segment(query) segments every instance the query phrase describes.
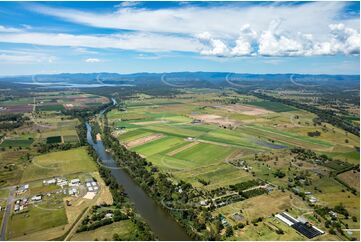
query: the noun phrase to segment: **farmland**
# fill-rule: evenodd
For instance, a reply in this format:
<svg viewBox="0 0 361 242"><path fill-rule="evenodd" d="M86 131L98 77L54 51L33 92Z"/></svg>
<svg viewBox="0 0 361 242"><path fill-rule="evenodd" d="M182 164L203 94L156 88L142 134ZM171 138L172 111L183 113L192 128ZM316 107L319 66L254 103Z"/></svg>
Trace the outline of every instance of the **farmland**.
<svg viewBox="0 0 361 242"><path fill-rule="evenodd" d="M71 112L89 112L109 102L109 98L75 91L53 92L29 92L30 97L14 99L10 96L0 101L1 113L0 153L1 166L0 181L1 220L6 227L1 235L5 240L68 240L72 237L80 239L85 235L87 239L94 238L112 239L114 234L120 239L127 239L146 238L147 232L144 224L141 232L139 227L142 223L140 219L132 210L132 205L128 202L125 194L122 195L122 202L113 198L113 193L103 179L105 173L100 174L95 158L89 154L89 149L80 141L85 135L78 130L83 128L80 120ZM113 224L82 233L78 233L78 228L89 214L92 208L97 206L103 209L113 205L118 208L126 206L127 210ZM3 209L8 206L9 212Z"/></svg>
<svg viewBox="0 0 361 242"><path fill-rule="evenodd" d="M82 109L88 107L101 105L107 103L108 99L104 97L100 96L73 91L63 91L59 92L34 92L30 93L30 97L26 97L14 99L10 97L4 100L0 101L0 113L23 113L36 111L39 112L58 112L62 111L66 109Z"/></svg>
<svg viewBox="0 0 361 242"><path fill-rule="evenodd" d="M233 214L241 212L244 219L243 223L284 211L289 209L296 217L305 214L321 228L326 229L311 213L314 204L308 201L312 196L316 197L318 205L334 207L341 203L345 205L348 211L358 218L359 200L348 188L337 182L336 178L326 177L330 172L348 169L359 163L358 137L345 132L341 129L326 123L314 124L315 114L283 104L264 100L251 96L235 94L231 91L221 96L216 92L208 92L196 95L188 90L187 94L180 94L171 101L146 95L127 99L121 109L114 109L107 114L108 121L112 128L112 135L129 149L137 153L165 172L169 172L174 180L188 182L194 187L207 194L213 194L209 199L220 202L223 196L229 197L236 196L229 191L229 186L256 178L274 187L268 194L253 197L217 208L211 213L215 216L222 214L233 226L238 224L232 220ZM318 156L325 155L335 160L321 164L316 162L318 158L302 160L289 150L297 148L314 151ZM268 236L252 237L253 226L247 226L243 233L234 233L234 239L264 239ZM267 218L260 226L266 231L276 223ZM284 239L300 239L299 235L290 230ZM237 97L240 102L236 104L227 104L227 96ZM324 235L324 240L333 239L332 235ZM294 191L313 195L300 197L299 193ZM219 191L225 191L224 196L215 195ZM354 224L349 217L344 223ZM274 232L270 239L279 239ZM315 136L309 134L317 131L321 135ZM355 186L355 178L351 181L345 181ZM277 222L283 230L289 231Z"/></svg>
<svg viewBox="0 0 361 242"><path fill-rule="evenodd" d="M31 165L24 171L22 181L23 183L34 180L38 180L46 178L55 176L59 174L68 175L74 173L89 172L96 171L96 167L93 161L89 158L85 149L83 148L78 148L67 151L63 151L53 152L45 155L41 155L34 158Z"/></svg>
<svg viewBox="0 0 361 242"><path fill-rule="evenodd" d="M151 172L145 177L137 176L139 182L150 186L164 175L169 183L156 189L158 195L163 188L175 187L164 199L169 199L164 207L169 210L174 206L181 211L191 208L201 208L195 223L187 220L192 227L199 226L219 231L220 239L249 240L304 240L305 237L281 222L273 215L287 211L298 219L306 219L326 233L316 238L320 240L334 240L338 238L358 238L358 233L342 235L338 230L334 235L326 221L333 221L329 213L323 214L321 208L337 212L341 228L357 228L359 224L359 142L358 137L328 123L315 121L317 116L313 113L278 102L264 100L250 94L239 94L229 88L222 91L209 89L186 89L171 98L138 93L124 99L118 99L119 105L112 106L104 117L97 117L88 119L98 133L97 138L106 140L104 128L109 128L109 135L130 151L134 152L149 163L141 168ZM3 162L1 168L0 179L2 207L13 188L16 192L13 202L42 195L41 202L25 203L24 210L13 212L8 222L7 239L36 240L61 239L74 240L105 239L139 239L138 226L134 221L132 206L126 201L119 202L109 191L114 188L107 187L98 172L99 166L89 154L87 148L81 145L82 134L78 130L82 120L68 114L94 108L109 102L107 98L78 91L50 92L33 92L34 97L2 101L2 106L26 105L32 107L21 116L22 123L18 127L3 129L0 138L0 158ZM80 180L74 195L71 186L62 187L55 184L43 185L51 179ZM104 211L113 215L116 201L126 207L121 209L121 221L106 218ZM94 195L88 193L85 184L88 179L95 179L100 190ZM116 154L124 154L113 147L108 148ZM41 217L47 218L40 224L34 223ZM29 185L30 189L19 192L24 185ZM232 235L227 235L230 226L233 231ZM179 203L185 196L189 201ZM9 119L20 118L9 115Z"/></svg>

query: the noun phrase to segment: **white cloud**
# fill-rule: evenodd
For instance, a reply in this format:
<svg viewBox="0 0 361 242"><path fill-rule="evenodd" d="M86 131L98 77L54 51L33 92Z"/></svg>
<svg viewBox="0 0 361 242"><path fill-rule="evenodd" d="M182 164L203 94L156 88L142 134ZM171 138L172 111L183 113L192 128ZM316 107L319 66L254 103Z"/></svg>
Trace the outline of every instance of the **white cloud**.
<svg viewBox="0 0 361 242"><path fill-rule="evenodd" d="M221 40L212 38L211 34L208 32L204 32L197 35L198 39L206 46L209 48L202 48L204 49L199 52L203 55L220 56L225 56L227 55L229 51L225 43L222 41Z"/></svg>
<svg viewBox="0 0 361 242"><path fill-rule="evenodd" d="M251 28L249 24L246 24L241 28L240 35L236 41L236 46L232 49L231 54L233 56L245 56L254 54L254 50L253 46L255 43L257 36L258 35L256 31Z"/></svg>
<svg viewBox="0 0 361 242"><path fill-rule="evenodd" d="M123 2L122 2L116 5L115 7L119 7L117 8L121 7L126 8L133 7L137 6L141 4L141 2L133 1L125 1Z"/></svg>
<svg viewBox="0 0 361 242"><path fill-rule="evenodd" d="M40 5L31 5L33 10L45 14L58 17L71 22L103 28L132 30L132 33L93 35L81 35L58 33L48 33L32 32L30 28L26 31L9 31L12 29L0 26L0 42L19 43L53 46L71 46L85 54L86 48L109 48L150 52L180 51L185 52L196 52L206 56L228 57L249 56L300 56L350 54L359 54L360 43L359 18L350 18L335 23L335 20L342 12L347 3L339 2L314 2L297 5L271 4L242 7L235 5L230 5L207 7L198 7L191 5L186 5L176 8L150 9L135 7L136 2L122 2L115 11L106 13L90 12L68 9L51 8Z"/></svg>
<svg viewBox="0 0 361 242"><path fill-rule="evenodd" d="M304 55L304 50L302 42L298 41L298 40L291 37L286 36L283 32L280 33L279 28L281 24L281 20L275 20L271 22L269 28L261 33L258 42L259 49L258 52L260 55L267 56L293 56Z"/></svg>
<svg viewBox="0 0 361 242"><path fill-rule="evenodd" d="M268 56L312 56L317 55L356 54L360 54L360 34L356 29L348 28L343 24L333 24L329 25L329 32L327 41L317 41L312 34L296 33L292 33L280 30L283 21L276 20L271 22L268 29L263 31L259 34L248 25L241 28L241 33L238 39L234 40L235 44L227 46L221 40L212 38L208 31L197 36L206 47L199 53L206 55L233 57L253 55Z"/></svg>
<svg viewBox="0 0 361 242"><path fill-rule="evenodd" d="M86 48L80 47L74 47L73 50L74 48L74 52L81 54L98 54L98 52L93 50L90 50Z"/></svg>
<svg viewBox="0 0 361 242"><path fill-rule="evenodd" d="M260 32L268 28L270 22L276 19L283 19L282 30L293 32L296 30L300 32L309 33L321 38L328 33L328 25L334 22L335 17L341 14L347 3L343 2L313 2L311 3L290 6L275 4L248 6L248 7L233 5L206 7L199 7L188 5L177 8L151 9L141 8L128 8L120 7L113 12L101 13L63 8L52 8L39 5L31 5L31 9L45 14L58 17L68 21L102 28L123 29L146 32L178 33L192 35L207 32L211 33L215 37L234 37L238 36L240 27L245 25L251 23L255 31ZM345 20L345 25L349 27L358 29L359 25L359 18Z"/></svg>
<svg viewBox="0 0 361 242"><path fill-rule="evenodd" d="M360 48L360 33L359 33L354 29L346 27L344 24L330 24L329 27L333 36L334 48L336 48L335 52L336 51L343 52L346 54L359 54Z"/></svg>
<svg viewBox="0 0 361 242"><path fill-rule="evenodd" d="M0 32L10 33L15 32L21 32L22 30L17 28L7 27L0 25Z"/></svg>
<svg viewBox="0 0 361 242"><path fill-rule="evenodd" d="M43 53L27 51L7 50L0 50L0 63L24 64L45 63L53 63L56 59L56 57Z"/></svg>
<svg viewBox="0 0 361 242"><path fill-rule="evenodd" d="M61 34L40 33L32 32L28 32L24 33L0 33L0 42L15 43L22 43L38 45L53 46L61 46L97 48L110 48L126 50L134 50L148 52L179 51L187 51L196 52L201 46L199 42L194 38L182 37L161 34L143 33L122 34L106 35L83 35Z"/></svg>
<svg viewBox="0 0 361 242"><path fill-rule="evenodd" d="M89 58L84 60L86 61L84 62L91 63L97 63L102 62L100 59L96 58Z"/></svg>

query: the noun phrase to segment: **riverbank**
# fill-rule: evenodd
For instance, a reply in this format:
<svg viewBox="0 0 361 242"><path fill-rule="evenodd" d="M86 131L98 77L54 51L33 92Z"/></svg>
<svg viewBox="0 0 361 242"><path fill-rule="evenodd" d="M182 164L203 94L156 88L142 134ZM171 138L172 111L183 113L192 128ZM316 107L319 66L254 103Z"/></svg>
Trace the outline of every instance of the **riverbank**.
<svg viewBox="0 0 361 242"><path fill-rule="evenodd" d="M113 158L110 153L107 152L102 141L98 141L94 142L91 135L91 126L86 123L87 131L87 141L93 148L101 161L101 165L109 169L110 169L112 175L119 184L123 186L125 192L133 203L136 210L147 223L156 236L161 240L179 241L180 240L187 241L191 239L177 222L158 204L144 192L144 191L125 170L120 168Z"/></svg>

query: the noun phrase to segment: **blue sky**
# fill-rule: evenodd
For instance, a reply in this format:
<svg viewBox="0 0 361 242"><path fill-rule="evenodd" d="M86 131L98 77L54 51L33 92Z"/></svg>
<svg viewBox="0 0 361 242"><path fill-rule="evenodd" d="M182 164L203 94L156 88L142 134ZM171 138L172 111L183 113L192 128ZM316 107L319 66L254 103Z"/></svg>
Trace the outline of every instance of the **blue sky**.
<svg viewBox="0 0 361 242"><path fill-rule="evenodd" d="M359 2L0 2L0 75L75 72L115 72L122 73L145 72L199 71L220 71L246 73L268 73L359 74L360 21Z"/></svg>

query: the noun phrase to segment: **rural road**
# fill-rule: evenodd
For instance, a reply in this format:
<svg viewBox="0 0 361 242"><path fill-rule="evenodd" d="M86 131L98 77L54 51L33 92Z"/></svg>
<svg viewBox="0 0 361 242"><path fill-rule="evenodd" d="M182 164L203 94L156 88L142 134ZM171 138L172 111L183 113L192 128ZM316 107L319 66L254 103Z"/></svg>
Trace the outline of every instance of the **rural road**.
<svg viewBox="0 0 361 242"><path fill-rule="evenodd" d="M10 217L12 205L14 198L15 190L15 186L9 188L10 192L7 202L4 214L3 221L2 219L1 234L0 239L1 241L5 241L6 237L6 233L7 229L8 221Z"/></svg>

